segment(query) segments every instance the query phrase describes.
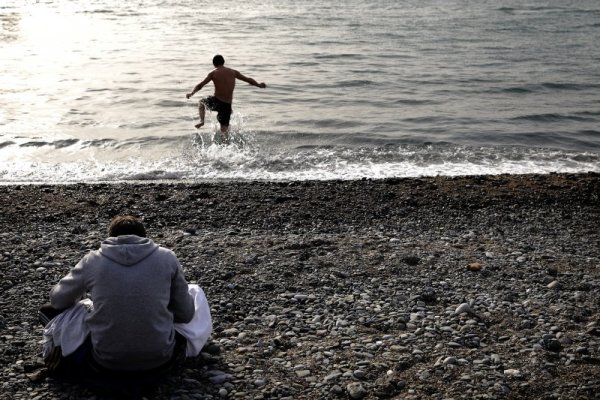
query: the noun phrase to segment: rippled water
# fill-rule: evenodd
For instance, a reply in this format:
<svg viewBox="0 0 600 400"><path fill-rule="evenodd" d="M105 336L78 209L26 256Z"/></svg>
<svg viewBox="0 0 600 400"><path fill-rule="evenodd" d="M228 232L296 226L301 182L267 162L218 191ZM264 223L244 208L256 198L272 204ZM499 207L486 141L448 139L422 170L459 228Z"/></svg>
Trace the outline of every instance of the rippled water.
<svg viewBox="0 0 600 400"><path fill-rule="evenodd" d="M208 2L193 0L151 0L138 3L115 1L7 1L0 6L0 182L38 181L55 182L154 179L350 179L368 177L582 171L600 171L600 3L596 0L564 1L487 1L431 0L427 1L351 0L336 5L314 0L287 1L261 0ZM269 85L263 90L238 82L233 105L233 146L223 146L211 142L217 126L214 115L200 132L192 128L197 118L196 99L213 91L208 85L191 101L184 95L210 71L213 54L224 54L227 65Z"/></svg>

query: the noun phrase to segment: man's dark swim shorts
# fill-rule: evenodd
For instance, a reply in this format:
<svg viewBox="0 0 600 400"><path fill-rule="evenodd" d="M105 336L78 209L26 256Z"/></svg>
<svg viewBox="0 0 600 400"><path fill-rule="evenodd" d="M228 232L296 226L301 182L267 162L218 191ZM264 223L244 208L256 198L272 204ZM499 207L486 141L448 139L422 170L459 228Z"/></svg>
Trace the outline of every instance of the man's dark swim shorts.
<svg viewBox="0 0 600 400"><path fill-rule="evenodd" d="M217 119L220 124L225 126L229 126L232 109L231 104L223 102L218 99L214 96L208 96L202 100L205 105L208 109L213 111L217 111Z"/></svg>

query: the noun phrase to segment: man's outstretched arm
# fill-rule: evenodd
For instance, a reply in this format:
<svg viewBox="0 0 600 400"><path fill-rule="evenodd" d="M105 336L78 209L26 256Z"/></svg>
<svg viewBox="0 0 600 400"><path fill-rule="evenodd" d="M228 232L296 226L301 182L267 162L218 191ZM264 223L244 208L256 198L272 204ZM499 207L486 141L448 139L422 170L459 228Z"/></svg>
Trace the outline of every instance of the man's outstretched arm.
<svg viewBox="0 0 600 400"><path fill-rule="evenodd" d="M264 82L260 83L259 83L255 80L252 78L247 77L242 74L238 71L235 71L236 75L236 78L246 82L254 86L256 86L260 88L266 88L266 84Z"/></svg>
<svg viewBox="0 0 600 400"><path fill-rule="evenodd" d="M197 85L196 85L191 93L186 94L186 98L188 99L193 96L196 92L200 91L206 84L212 80L212 73L209 73L205 79Z"/></svg>

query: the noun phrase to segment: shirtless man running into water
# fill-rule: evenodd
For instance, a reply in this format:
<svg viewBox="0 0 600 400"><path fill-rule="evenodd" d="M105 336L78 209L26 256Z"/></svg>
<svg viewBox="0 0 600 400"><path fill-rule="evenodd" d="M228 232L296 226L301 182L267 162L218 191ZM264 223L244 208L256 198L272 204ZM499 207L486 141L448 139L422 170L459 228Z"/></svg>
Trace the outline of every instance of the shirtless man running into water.
<svg viewBox="0 0 600 400"><path fill-rule="evenodd" d="M213 96L208 96L200 100L199 105L199 110L200 122L194 126L198 129L204 125L206 108L212 111L217 111L217 119L220 124L221 135L226 143L229 143L229 124L232 111L231 107L236 80L236 78L260 88L266 88L265 83L259 83L254 80L243 75L238 71L224 66L225 60L220 54L213 57L213 64L216 68L209 73L204 80L194 87L193 92L186 94L187 100L191 97L205 86L208 82L212 81L215 88Z"/></svg>

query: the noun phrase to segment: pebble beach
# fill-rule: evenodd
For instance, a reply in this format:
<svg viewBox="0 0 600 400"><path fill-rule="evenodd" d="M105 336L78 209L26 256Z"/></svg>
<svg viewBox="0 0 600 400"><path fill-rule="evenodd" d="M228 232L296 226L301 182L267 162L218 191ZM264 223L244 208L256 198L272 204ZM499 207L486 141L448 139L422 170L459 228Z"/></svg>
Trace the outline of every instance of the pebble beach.
<svg viewBox="0 0 600 400"><path fill-rule="evenodd" d="M186 360L182 368L169 376L146 398L167 399L600 399L600 173L567 174L410 178L378 180L285 182L135 183L51 185L0 185L0 399L103 399L108 397L77 384L61 382L47 376L41 357L41 329L35 312L47 300L51 287L90 250L96 250L105 237L109 218L122 213L142 216L151 239L176 252L189 282L202 286L211 305L214 333L199 357Z"/></svg>

